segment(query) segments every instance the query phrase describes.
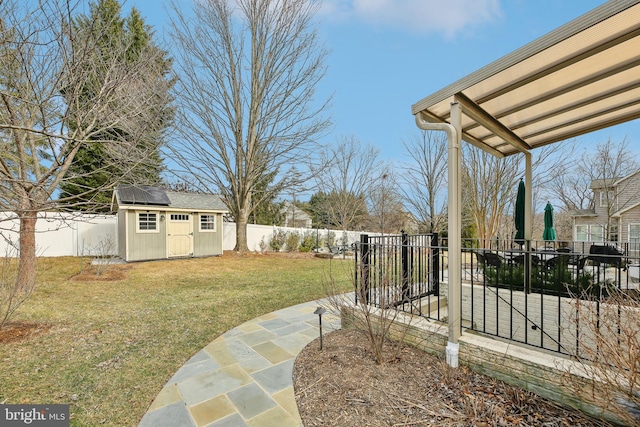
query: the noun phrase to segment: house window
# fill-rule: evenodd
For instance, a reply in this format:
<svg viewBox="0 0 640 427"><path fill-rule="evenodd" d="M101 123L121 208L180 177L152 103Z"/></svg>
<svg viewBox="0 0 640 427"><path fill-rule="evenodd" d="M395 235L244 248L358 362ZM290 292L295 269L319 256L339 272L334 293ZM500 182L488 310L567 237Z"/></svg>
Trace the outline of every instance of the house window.
<svg viewBox="0 0 640 427"><path fill-rule="evenodd" d="M576 241L589 242L599 242L604 241L604 228L599 225L576 225Z"/></svg>
<svg viewBox="0 0 640 427"><path fill-rule="evenodd" d="M576 240L584 242L589 241L589 226L587 225L577 225L576 228Z"/></svg>
<svg viewBox="0 0 640 427"><path fill-rule="evenodd" d="M595 242L600 242L604 241L604 227L599 225L591 225L590 228L590 233L591 237L590 241Z"/></svg>
<svg viewBox="0 0 640 427"><path fill-rule="evenodd" d="M143 233L148 232L146 233L152 232L150 233L158 232L158 228L157 213L143 212L137 212L137 232Z"/></svg>
<svg viewBox="0 0 640 427"><path fill-rule="evenodd" d="M629 224L629 233L628 238L629 242L629 246L630 251L634 251L636 252L640 251L640 224Z"/></svg>
<svg viewBox="0 0 640 427"><path fill-rule="evenodd" d="M201 214L200 217L200 231L215 231L216 229L215 219L215 215L211 214Z"/></svg>
<svg viewBox="0 0 640 427"><path fill-rule="evenodd" d="M600 192L600 207L603 207L612 206L614 202L614 191L610 190L611 191L604 191Z"/></svg>
<svg viewBox="0 0 640 427"><path fill-rule="evenodd" d="M608 241L613 242L618 242L619 235L618 230L618 225L616 224L612 224L609 226L608 235Z"/></svg>

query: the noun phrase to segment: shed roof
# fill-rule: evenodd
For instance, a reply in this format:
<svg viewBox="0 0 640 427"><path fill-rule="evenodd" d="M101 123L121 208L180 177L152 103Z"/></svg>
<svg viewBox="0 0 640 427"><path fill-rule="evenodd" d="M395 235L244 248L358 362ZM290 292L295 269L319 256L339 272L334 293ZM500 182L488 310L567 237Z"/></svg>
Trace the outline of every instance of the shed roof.
<svg viewBox="0 0 640 427"><path fill-rule="evenodd" d="M202 210L207 210L228 211L227 207L223 203L219 195L215 195L188 193L175 192L167 191L166 193L171 202L169 207L176 208Z"/></svg>
<svg viewBox="0 0 640 427"><path fill-rule="evenodd" d="M135 206L139 207L143 206L164 207L171 209L189 209L197 211L214 211L227 212L228 210L221 199L219 195L187 193L181 192L167 191L160 187L146 186L121 185L116 188L114 193L118 206Z"/></svg>
<svg viewBox="0 0 640 427"><path fill-rule="evenodd" d="M639 118L640 112L640 0L612 0L419 101L412 106L412 113L423 120L436 123L449 121L450 104L454 99L462 105L463 116L462 121L463 139L500 157L518 153Z"/></svg>

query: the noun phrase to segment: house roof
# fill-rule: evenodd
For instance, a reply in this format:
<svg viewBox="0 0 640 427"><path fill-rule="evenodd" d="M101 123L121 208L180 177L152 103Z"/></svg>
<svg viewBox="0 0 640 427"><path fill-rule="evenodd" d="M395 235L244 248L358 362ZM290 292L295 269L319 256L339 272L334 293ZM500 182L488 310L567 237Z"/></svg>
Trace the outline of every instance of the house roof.
<svg viewBox="0 0 640 427"><path fill-rule="evenodd" d="M164 207L171 209L206 211L216 211L227 212L228 210L222 201L219 195L187 193L170 191L166 191L160 187L146 186L120 185L114 190L114 196L119 206L134 206L138 207L145 206L151 206L155 208Z"/></svg>
<svg viewBox="0 0 640 427"><path fill-rule="evenodd" d="M311 216L306 212L293 204L287 201L286 200L283 206L282 211L287 215L295 216L299 220L310 220Z"/></svg>
<svg viewBox="0 0 640 427"><path fill-rule="evenodd" d="M624 181L638 174L640 174L640 170L638 170L620 178L595 179L591 181L590 186L591 189L612 188L620 185Z"/></svg>
<svg viewBox="0 0 640 427"><path fill-rule="evenodd" d="M570 217L592 217L597 216L595 209L580 209L569 212Z"/></svg>
<svg viewBox="0 0 640 427"><path fill-rule="evenodd" d="M499 157L511 155L639 118L640 112L640 0L612 0L419 101L412 106L412 112L417 119L435 123L448 122L451 102L455 101L461 104L463 113L462 122L462 139Z"/></svg>
<svg viewBox="0 0 640 427"><path fill-rule="evenodd" d="M590 188L593 189L611 188L616 185L616 184L619 180L619 178L607 178L605 179L596 179L592 180L590 184Z"/></svg>
<svg viewBox="0 0 640 427"><path fill-rule="evenodd" d="M613 214L612 213L612 217L619 217L623 214L627 212L640 206L640 202L638 202L636 203L631 205L618 211Z"/></svg>

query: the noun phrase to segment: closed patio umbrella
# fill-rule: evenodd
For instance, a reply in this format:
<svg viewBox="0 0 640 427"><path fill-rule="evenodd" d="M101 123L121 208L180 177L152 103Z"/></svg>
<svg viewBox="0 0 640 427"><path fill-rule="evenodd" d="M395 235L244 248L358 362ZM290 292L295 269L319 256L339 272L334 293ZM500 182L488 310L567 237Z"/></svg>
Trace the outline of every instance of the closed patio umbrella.
<svg viewBox="0 0 640 427"><path fill-rule="evenodd" d="M515 222L516 233L514 239L517 244L522 245L524 244L525 226L525 185L523 180L521 180L518 187L517 195L516 199L514 216Z"/></svg>
<svg viewBox="0 0 640 427"><path fill-rule="evenodd" d="M544 222L543 240L548 241L552 241L556 239L556 233L554 227L553 208L549 201L545 207Z"/></svg>

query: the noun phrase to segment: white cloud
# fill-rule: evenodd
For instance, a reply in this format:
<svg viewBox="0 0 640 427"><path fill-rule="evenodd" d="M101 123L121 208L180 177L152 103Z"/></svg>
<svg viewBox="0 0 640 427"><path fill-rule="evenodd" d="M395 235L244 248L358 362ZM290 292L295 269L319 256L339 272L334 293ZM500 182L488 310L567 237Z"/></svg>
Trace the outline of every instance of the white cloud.
<svg viewBox="0 0 640 427"><path fill-rule="evenodd" d="M442 33L446 38L450 38L466 28L471 27L494 20L502 15L499 0L324 0L321 12L331 20L357 19L369 24L404 29L414 32L423 33Z"/></svg>

